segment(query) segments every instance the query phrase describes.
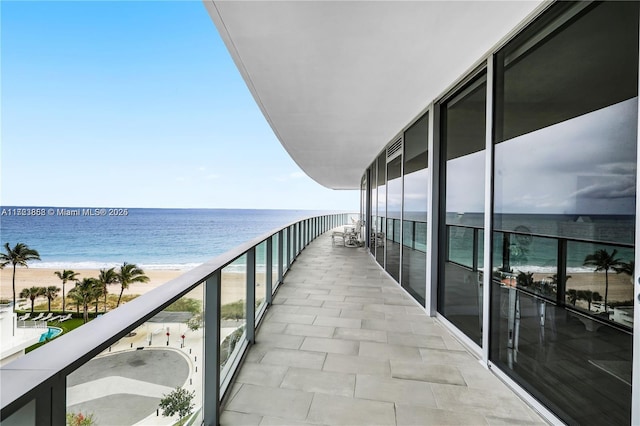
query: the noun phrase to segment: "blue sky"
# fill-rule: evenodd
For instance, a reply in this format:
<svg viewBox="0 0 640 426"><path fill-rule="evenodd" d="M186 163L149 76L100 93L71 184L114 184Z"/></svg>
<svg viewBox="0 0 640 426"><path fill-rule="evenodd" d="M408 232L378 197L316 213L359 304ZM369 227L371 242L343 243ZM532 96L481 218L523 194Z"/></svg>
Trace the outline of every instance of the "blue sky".
<svg viewBox="0 0 640 426"><path fill-rule="evenodd" d="M233 63L201 1L166 2L20 1L1 1L1 205L30 206L162 207L338 209L356 211L358 207L358 192L325 189L305 175L283 149L260 112Z"/></svg>

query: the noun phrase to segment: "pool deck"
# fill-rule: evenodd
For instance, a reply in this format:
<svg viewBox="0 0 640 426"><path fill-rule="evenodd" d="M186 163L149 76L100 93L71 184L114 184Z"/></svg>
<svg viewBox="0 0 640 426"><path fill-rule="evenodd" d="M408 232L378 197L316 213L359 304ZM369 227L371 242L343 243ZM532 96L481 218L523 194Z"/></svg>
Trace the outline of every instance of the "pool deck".
<svg viewBox="0 0 640 426"><path fill-rule="evenodd" d="M251 348L224 403L220 425L503 425L507 424L542 425L548 424L490 371L435 319L427 316L422 308L381 269L366 249L332 246L329 232L310 244L296 260L279 289L256 335L256 343Z"/></svg>

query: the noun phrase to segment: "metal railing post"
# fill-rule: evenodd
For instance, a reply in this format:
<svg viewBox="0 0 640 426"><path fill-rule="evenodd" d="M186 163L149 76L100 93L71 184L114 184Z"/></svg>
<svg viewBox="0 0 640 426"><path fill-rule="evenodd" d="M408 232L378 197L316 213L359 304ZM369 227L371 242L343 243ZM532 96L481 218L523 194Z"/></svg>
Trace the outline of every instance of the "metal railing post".
<svg viewBox="0 0 640 426"><path fill-rule="evenodd" d="M291 254L293 250L292 247L292 230L293 226L291 226L287 228L287 254L286 258L287 270L289 270L291 265Z"/></svg>
<svg viewBox="0 0 640 426"><path fill-rule="evenodd" d="M35 425L46 424L54 426L62 426L66 425L66 376L58 372L53 380L38 390L35 399Z"/></svg>
<svg viewBox="0 0 640 426"><path fill-rule="evenodd" d="M273 236L270 236L266 241L266 263L265 267L266 289L266 297L265 302L267 307L271 306L272 302L273 290L272 291L273 285Z"/></svg>
<svg viewBox="0 0 640 426"><path fill-rule="evenodd" d="M472 251L473 255L472 264L472 270L474 271L478 271L479 263L479 251L478 242L479 232L478 228L473 228L473 235L472 240L473 246Z"/></svg>
<svg viewBox="0 0 640 426"><path fill-rule="evenodd" d="M204 338L203 387L204 394L203 401L207 402L203 404L204 416L204 424L208 426L218 426L219 422L220 404L220 330L221 284L221 273L218 268L205 282Z"/></svg>
<svg viewBox="0 0 640 426"><path fill-rule="evenodd" d="M284 259L283 261L284 253L284 243L283 239L284 235L284 231L280 230L278 234L278 285L283 282L284 264Z"/></svg>
<svg viewBox="0 0 640 426"><path fill-rule="evenodd" d="M256 273L256 250L255 246L247 251L246 260L246 335L247 341L252 345L255 341L255 302L256 300L255 295Z"/></svg>

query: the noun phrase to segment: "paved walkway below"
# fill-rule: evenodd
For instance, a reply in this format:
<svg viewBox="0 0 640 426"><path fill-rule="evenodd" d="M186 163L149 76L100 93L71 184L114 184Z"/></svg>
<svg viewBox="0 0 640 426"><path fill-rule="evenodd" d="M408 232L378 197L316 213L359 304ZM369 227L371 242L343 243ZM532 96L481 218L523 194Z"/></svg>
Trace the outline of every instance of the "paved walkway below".
<svg viewBox="0 0 640 426"><path fill-rule="evenodd" d="M455 424L464 425L547 424L505 385L487 370L436 320L427 316L400 287L381 270L365 249L332 246L330 235L320 237L304 250L287 275L270 308L234 384L221 417L221 425L436 425Z"/></svg>

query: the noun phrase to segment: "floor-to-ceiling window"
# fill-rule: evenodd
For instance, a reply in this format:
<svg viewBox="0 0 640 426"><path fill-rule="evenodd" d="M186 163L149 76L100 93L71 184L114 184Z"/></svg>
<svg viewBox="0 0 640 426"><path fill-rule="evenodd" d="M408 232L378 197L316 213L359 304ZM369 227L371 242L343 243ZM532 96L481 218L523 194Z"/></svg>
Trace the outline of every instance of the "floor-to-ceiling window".
<svg viewBox="0 0 640 426"><path fill-rule="evenodd" d="M377 226L378 226L377 213L377 163L375 159L369 169L370 183L370 214L371 216L369 221L370 239L369 244L370 251L374 256L376 255L377 243L376 243L378 231Z"/></svg>
<svg viewBox="0 0 640 426"><path fill-rule="evenodd" d="M438 286L438 311L476 343L482 345L482 329L483 259L482 252L484 232L484 199L486 124L486 74L483 72L441 104L441 187L440 191L441 217L439 232L440 259Z"/></svg>
<svg viewBox="0 0 640 426"><path fill-rule="evenodd" d="M633 288L631 281L634 255L638 72L638 24L639 6L638 2L566 3L555 3L543 16L497 53L495 65L494 180L490 360L569 424L630 424L631 407Z"/></svg>
<svg viewBox="0 0 640 426"><path fill-rule="evenodd" d="M361 179L360 194L360 202L359 229L355 230L361 234L360 238L365 241L366 237L366 229L365 225L367 221L367 180L367 173L366 171Z"/></svg>
<svg viewBox="0 0 640 426"><path fill-rule="evenodd" d="M428 135L429 125L428 114L425 114L405 131L404 136L403 210L402 253L402 286L417 300L424 306L426 286L426 251L427 229L427 211L428 207L427 190L429 185L428 164Z"/></svg>
<svg viewBox="0 0 640 426"><path fill-rule="evenodd" d="M377 234L375 245L376 245L376 259L379 264L384 267L385 263L386 227L386 151L384 151L378 158L377 163Z"/></svg>
<svg viewBox="0 0 640 426"><path fill-rule="evenodd" d="M400 259L401 247L400 249L401 234L402 190L402 140L400 139L392 144L387 150L387 164L386 168L387 176L387 208L386 241L386 270L398 283L400 279Z"/></svg>

